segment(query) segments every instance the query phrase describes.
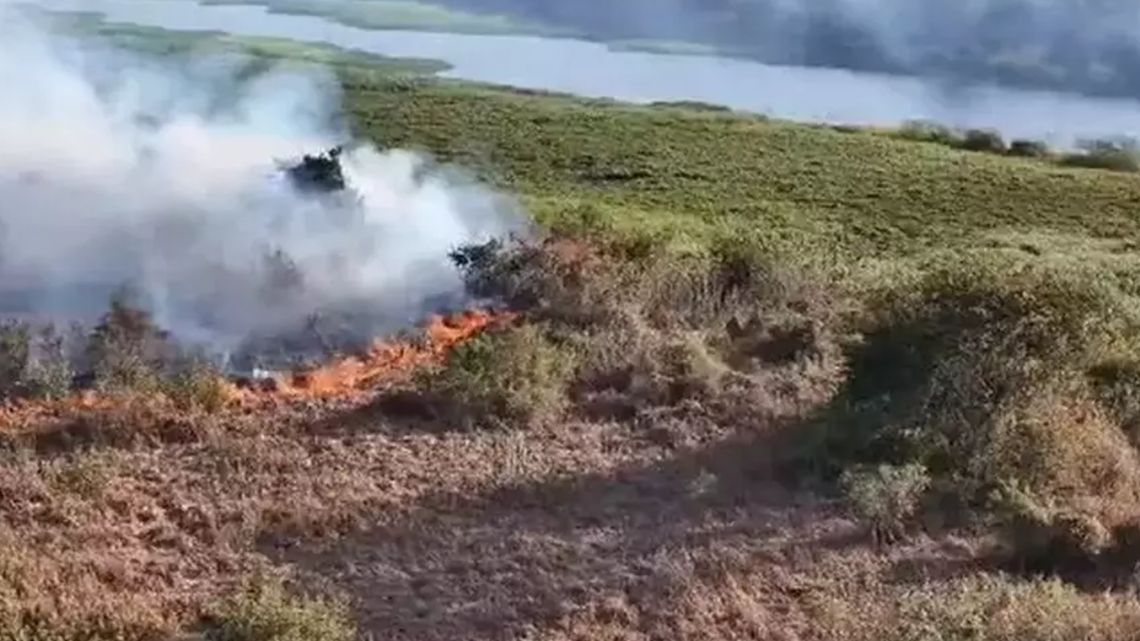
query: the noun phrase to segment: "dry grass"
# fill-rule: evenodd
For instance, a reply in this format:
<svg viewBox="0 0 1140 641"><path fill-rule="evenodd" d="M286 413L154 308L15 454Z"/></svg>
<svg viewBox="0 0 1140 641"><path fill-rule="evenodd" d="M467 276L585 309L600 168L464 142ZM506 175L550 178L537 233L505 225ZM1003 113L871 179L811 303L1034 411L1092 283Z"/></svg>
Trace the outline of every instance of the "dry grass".
<svg viewBox="0 0 1140 641"><path fill-rule="evenodd" d="M141 401L59 417L34 415L9 427L0 473L0 620L8 637L52 640L161 638L186 630L228 641L350 639L349 616L360 631L391 639L947 639L1127 639L1140 616L1140 603L1126 591L1107 596L1082 589L1131 582L1137 457L1118 421L1130 406L1116 384L1069 386L1011 359L1055 355L1073 365L1124 334L1096 293L1036 274L1019 281L946 274L881 299L869 315L820 275L757 260L739 247L724 247L701 259L643 255L632 263L602 242L561 240L484 255L467 272L474 285L526 306L521 325L470 342L445 363L372 402L301 402L258 414L236 409L186 413ZM778 465L820 412L847 418L851 437L827 445L850 482L847 502L785 483ZM435 399L446 390L456 412L475 411L482 420L458 424L397 410L394 399ZM892 354L915 335L933 360L894 359L910 376L867 382L878 354ZM951 412L973 410L978 398L993 403L979 443L933 437L962 429ZM995 574L1012 557L1026 570L1044 556L1044 571L1069 571L1055 562L1072 559L1076 584ZM891 403L852 413L852 393L870 399L906 382ZM949 497L966 504L975 518L962 530L941 509ZM979 395L976 385L1003 380L1019 382L1009 397ZM856 517L867 519L885 535L875 547ZM997 336L1014 337L1022 351L1000 351ZM854 462L897 464L872 475ZM947 408L922 398L970 398Z"/></svg>

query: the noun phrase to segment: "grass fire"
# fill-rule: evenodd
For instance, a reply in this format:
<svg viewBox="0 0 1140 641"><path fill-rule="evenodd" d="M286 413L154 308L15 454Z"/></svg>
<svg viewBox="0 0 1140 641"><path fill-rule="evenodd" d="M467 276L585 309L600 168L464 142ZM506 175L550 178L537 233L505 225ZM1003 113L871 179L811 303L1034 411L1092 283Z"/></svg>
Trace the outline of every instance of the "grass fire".
<svg viewBox="0 0 1140 641"><path fill-rule="evenodd" d="M416 368L441 363L450 349L486 329L511 322L514 313L473 307L445 313L431 313L400 328L402 337L368 334L368 325L328 330L327 318L345 313L340 309L312 309L302 328L288 328L280 335L264 334L240 345L238 355L209 352L209 345L182 345L177 336L157 324L152 313L131 297L126 283L111 297L108 310L90 330L75 322L62 334L54 322L10 321L0 329L0 355L5 363L0 388L8 405L1 420L14 423L78 408L106 408L128 400L121 394L144 392L152 404L172 404L182 410L201 408L220 410L229 407L250 408L300 400L362 400L374 395L380 387L412 374ZM338 146L319 154L305 154L298 162L282 164L281 171L299 193L334 199L323 202L333 217L345 206L360 206L360 195L349 187L340 159L344 147ZM266 258L274 267L264 275L263 289L272 297L304 296L304 272L281 248L268 248ZM454 300L476 302L461 293ZM243 369L234 369L233 362L244 363ZM456 273L465 265L456 259Z"/></svg>
<svg viewBox="0 0 1140 641"><path fill-rule="evenodd" d="M295 43L252 41L260 57L231 56L241 38L102 24L98 32L133 50L47 32L0 3L0 317L0 469L0 638L27 641L507 641L779 639L785 641L1067 640L1134 641L1140 628L1140 274L1140 187L1131 150L1073 160L1039 145L941 129L870 130L783 122L686 103L633 105L401 75L405 62Z"/></svg>

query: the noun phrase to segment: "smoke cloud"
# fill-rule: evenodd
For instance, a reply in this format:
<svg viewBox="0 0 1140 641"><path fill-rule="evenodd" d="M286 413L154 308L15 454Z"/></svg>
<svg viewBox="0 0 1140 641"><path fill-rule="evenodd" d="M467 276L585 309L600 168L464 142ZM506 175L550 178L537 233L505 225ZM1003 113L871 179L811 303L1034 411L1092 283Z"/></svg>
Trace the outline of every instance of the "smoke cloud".
<svg viewBox="0 0 1140 641"><path fill-rule="evenodd" d="M329 73L281 67L246 79L240 59L215 57L180 62L153 60L49 33L10 4L0 3L0 245L0 315L19 313L55 319L90 320L106 310L110 293L128 283L158 323L181 340L201 344L225 355L259 337L296 330L320 312L339 314L352 332L371 335L408 326L436 306L462 304L462 285L446 254L457 246L522 229L524 219L509 199L405 150L381 151L366 143L349 144L341 157L345 179L356 194L333 199L300 193L275 164L344 143L349 133L339 113L338 85ZM274 254L288 263L288 274L301 285L285 292L271 285L282 269Z"/></svg>

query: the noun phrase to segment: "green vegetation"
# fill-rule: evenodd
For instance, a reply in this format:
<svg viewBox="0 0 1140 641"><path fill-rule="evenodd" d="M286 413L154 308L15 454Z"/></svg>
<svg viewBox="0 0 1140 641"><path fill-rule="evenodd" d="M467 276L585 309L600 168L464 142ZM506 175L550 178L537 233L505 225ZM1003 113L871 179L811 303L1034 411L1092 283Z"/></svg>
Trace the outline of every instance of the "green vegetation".
<svg viewBox="0 0 1140 641"><path fill-rule="evenodd" d="M53 28L86 37L98 37L122 47L150 55L173 57L189 55L212 55L244 53L263 63L267 62L316 65L375 79L411 74L432 74L447 70L451 67L442 61L410 58L393 58L358 50L350 50L329 44L300 42L284 38L236 36L224 32L206 31L182 31L106 21L101 14L80 12L70 13L53 13L43 16Z"/></svg>
<svg viewBox="0 0 1140 641"><path fill-rule="evenodd" d="M316 16L351 27L378 30L416 30L489 35L513 35L517 34L551 36L571 35L570 31L517 20L500 15L477 14L413 0L201 0L201 4L214 5L241 5L264 6L272 14Z"/></svg>
<svg viewBox="0 0 1140 641"><path fill-rule="evenodd" d="M349 79L349 104L362 133L394 145L422 148L441 158L478 168L484 177L520 195L541 223L568 224L581 220L695 250L720 236L744 237L797 253L838 253L852 265L902 256L957 259L945 250L1018 252L1020 236L1050 234L1065 238L1128 239L1140 229L1133 205L1140 196L1140 182L1128 174L1062 167L1047 159L1012 159L933 144L915 144L905 132L844 131L768 120L750 115L691 110L675 105L644 107L448 82L356 83ZM1041 250L1052 255L1061 249L1059 242Z"/></svg>
<svg viewBox="0 0 1140 641"><path fill-rule="evenodd" d="M1140 178L1127 166L1071 160L1030 141L1006 142L990 131L956 132L923 124L886 131L791 124L685 103L638 106L422 78L381 79L342 68L349 110L361 135L462 165L522 200L546 230L537 237L459 248L451 255L471 294L517 313L366 399L305 400L254 412L217 408L209 391L188 394L219 412L169 415L137 408L12 417L0 462L0 585L0 627L34 639L162 638L181 628L232 641L352 638L349 618L377 638L816 638L820 639L1134 640L1140 611L1135 572L1140 560L1140 261ZM95 377L149 394L151 327L129 309L115 307L89 339ZM55 340L12 324L1 336L0 386L14 394L50 388L28 362L54 363ZM346 602L298 600L279 588L235 592L244 579L277 564L299 584L344 589ZM1133 154L1126 144L1091 145L1087 155ZM197 391L190 374L173 379Z"/></svg>
<svg viewBox="0 0 1140 641"><path fill-rule="evenodd" d="M356 632L343 603L321 599L303 599L290 594L279 583L254 583L215 607L203 638L208 641L354 641Z"/></svg>

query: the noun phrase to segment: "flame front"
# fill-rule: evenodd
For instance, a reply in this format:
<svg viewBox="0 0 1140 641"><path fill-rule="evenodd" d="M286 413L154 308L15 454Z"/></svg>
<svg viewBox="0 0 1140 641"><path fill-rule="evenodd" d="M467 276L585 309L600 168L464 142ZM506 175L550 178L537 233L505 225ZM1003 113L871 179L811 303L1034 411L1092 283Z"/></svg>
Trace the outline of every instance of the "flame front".
<svg viewBox="0 0 1140 641"><path fill-rule="evenodd" d="M231 392L237 400L246 402L267 396L285 398L318 398L345 397L363 394L419 367L441 361L449 350L491 326L509 322L517 316L513 313L470 310L451 317L433 316L428 319L423 344L379 340L372 345L365 355L340 358L315 369L294 372L274 378L270 386L257 389L240 389L233 385Z"/></svg>
<svg viewBox="0 0 1140 641"><path fill-rule="evenodd" d="M222 382L229 405L247 409L262 408L293 400L359 399L423 366L441 362L449 350L492 326L512 322L518 315L514 313L471 310L448 317L434 315L427 320L423 341L393 341L377 340L364 355L338 358L318 368L282 374L257 387L240 386L228 380ZM36 424L84 411L113 410L128 402L139 402L139 398L123 399L98 395L90 391L84 391L58 401L17 401L0 408L0 427ZM140 400L160 407L166 399L157 397Z"/></svg>

